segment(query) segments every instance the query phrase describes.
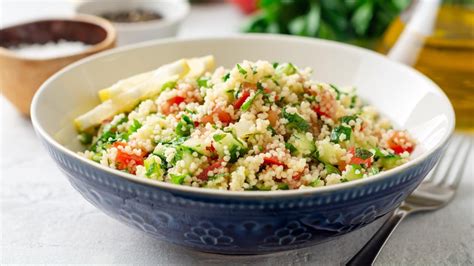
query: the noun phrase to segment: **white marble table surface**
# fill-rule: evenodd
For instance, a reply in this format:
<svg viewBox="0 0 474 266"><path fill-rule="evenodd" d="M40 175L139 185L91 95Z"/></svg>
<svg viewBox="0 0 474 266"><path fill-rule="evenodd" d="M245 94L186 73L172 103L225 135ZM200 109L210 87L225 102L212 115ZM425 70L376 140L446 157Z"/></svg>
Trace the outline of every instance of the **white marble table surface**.
<svg viewBox="0 0 474 266"><path fill-rule="evenodd" d="M299 265L337 265L356 252L381 224L380 220L362 229L325 244L300 250L262 256L246 256L234 257L213 255L196 252L155 240L142 233L129 228L103 214L87 202L71 187L37 140L30 121L19 115L10 103L0 96L1 116L1 155L0 216L1 240L0 263L64 264L68 263L91 264L194 265L226 264ZM381 265L472 265L474 261L474 192L473 159L471 159L456 199L442 210L410 217L400 226L383 251L376 264ZM195 6L180 32L180 36L224 35L237 30L242 22L242 16L233 8L224 4ZM0 0L0 22L4 25L30 18L54 14L71 15L72 7L70 2L47 0L42 1Z"/></svg>

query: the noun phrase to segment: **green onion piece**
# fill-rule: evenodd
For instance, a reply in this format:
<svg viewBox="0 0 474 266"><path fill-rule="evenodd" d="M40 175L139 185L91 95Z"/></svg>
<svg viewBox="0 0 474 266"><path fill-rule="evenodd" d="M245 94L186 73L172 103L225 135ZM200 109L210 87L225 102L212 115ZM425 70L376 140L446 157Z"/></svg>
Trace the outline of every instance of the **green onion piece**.
<svg viewBox="0 0 474 266"><path fill-rule="evenodd" d="M263 91L263 87L260 82L257 82L257 90L255 94L251 97L250 97L242 104L241 109L241 110L245 112L246 111L250 108L253 102L259 94L262 94L264 90Z"/></svg>
<svg viewBox="0 0 474 266"><path fill-rule="evenodd" d="M341 92L338 87L332 84L329 84L331 88L333 88L335 90L336 94L336 99L339 100L340 98Z"/></svg>

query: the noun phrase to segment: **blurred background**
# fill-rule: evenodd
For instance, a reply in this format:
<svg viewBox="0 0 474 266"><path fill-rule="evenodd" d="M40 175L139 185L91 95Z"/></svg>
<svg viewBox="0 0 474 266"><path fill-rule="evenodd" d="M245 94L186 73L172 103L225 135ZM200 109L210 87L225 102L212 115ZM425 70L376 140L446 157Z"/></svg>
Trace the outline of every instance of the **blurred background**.
<svg viewBox="0 0 474 266"><path fill-rule="evenodd" d="M42 82L53 73L68 64L79 59L115 46L122 46L149 40L171 37L215 36L249 32L256 33L287 34L332 40L360 46L383 54L392 59L414 67L428 76L444 90L453 103L456 112L458 130L474 132L474 0L253 0L193 0L189 1L173 0L100 0L92 1L70 0L1 0L0 5L0 63L1 73L0 86L3 95L7 98L23 113L28 115L31 97ZM71 24L49 23L38 25L41 21L61 18L70 19L79 14L86 14L99 18L87 22L103 27L114 44L104 45L106 37L85 38L94 33L89 29L79 29ZM39 74L27 84L18 85L21 78L19 74L26 71ZM31 64L41 65L35 69Z"/></svg>

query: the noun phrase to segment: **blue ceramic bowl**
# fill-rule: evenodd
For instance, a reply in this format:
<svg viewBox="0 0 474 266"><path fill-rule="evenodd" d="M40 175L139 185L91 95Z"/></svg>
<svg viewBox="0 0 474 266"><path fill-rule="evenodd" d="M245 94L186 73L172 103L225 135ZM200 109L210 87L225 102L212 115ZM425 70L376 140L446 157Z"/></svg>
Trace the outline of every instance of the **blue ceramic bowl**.
<svg viewBox="0 0 474 266"><path fill-rule="evenodd" d="M362 227L393 210L413 191L437 162L454 127L454 115L452 107L447 98L435 84L417 72L366 50L332 42L302 38L265 35L247 35L233 37L183 40L168 40L148 43L115 50L83 60L64 69L44 83L34 98L31 113L35 130L53 158L75 188L91 203L112 217L157 238L176 244L207 252L229 254L259 254L305 247L329 240ZM402 128L407 128L419 142L410 163L369 178L327 187L301 190L265 192L261 191L231 192L182 186L145 179L107 168L79 156L75 153L82 149L77 140L72 121L74 117L98 103L97 91L117 80L183 57L199 56L206 54L215 54L219 65L231 66L244 59L289 62L314 68L317 79L340 84L356 84L362 97L375 106Z"/></svg>

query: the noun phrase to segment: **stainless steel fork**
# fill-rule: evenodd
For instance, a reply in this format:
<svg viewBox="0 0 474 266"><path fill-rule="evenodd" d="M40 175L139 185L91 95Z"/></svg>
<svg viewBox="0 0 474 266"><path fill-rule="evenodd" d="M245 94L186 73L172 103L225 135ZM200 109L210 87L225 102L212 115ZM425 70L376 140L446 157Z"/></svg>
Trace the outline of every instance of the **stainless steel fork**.
<svg viewBox="0 0 474 266"><path fill-rule="evenodd" d="M411 214L422 211L429 211L436 210L443 207L453 199L462 177L469 156L471 151L472 137L461 135L454 135L445 153L435 167L428 176L412 194L394 211L392 215L381 227L359 252L348 261L345 265L372 265L390 236L403 219Z"/></svg>

